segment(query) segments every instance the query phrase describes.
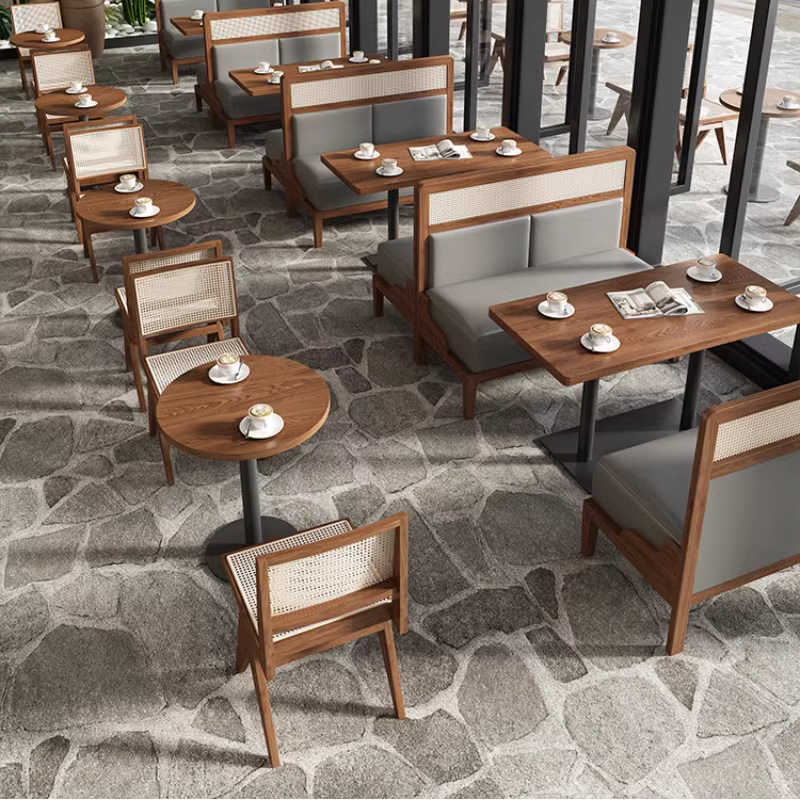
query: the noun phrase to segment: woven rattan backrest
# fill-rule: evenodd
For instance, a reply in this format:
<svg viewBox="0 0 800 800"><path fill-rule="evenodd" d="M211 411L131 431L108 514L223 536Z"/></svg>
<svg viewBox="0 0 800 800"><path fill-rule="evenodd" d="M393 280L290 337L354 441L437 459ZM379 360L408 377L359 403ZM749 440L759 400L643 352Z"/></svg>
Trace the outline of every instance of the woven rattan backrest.
<svg viewBox="0 0 800 800"><path fill-rule="evenodd" d="M80 81L87 86L95 84L95 76L92 55L88 46L81 46L74 49L64 51L32 53L31 56L36 94L66 88L74 81Z"/></svg>
<svg viewBox="0 0 800 800"><path fill-rule="evenodd" d="M222 244L220 240L213 240L185 247L128 256L123 259L123 275L136 274L167 267L212 260L222 258Z"/></svg>
<svg viewBox="0 0 800 800"><path fill-rule="evenodd" d="M54 28L63 28L60 5L58 2L48 2L46 3L14 4L10 7L13 32L18 33L32 31L41 25L48 25Z"/></svg>
<svg viewBox="0 0 800 800"><path fill-rule="evenodd" d="M209 261L171 266L143 273L135 273L128 276L127 288L131 296L132 317L141 337L147 339L172 331L204 326L212 322L232 319L238 315L232 258L223 258Z"/></svg>
<svg viewBox="0 0 800 800"><path fill-rule="evenodd" d="M145 170L147 166L143 127L139 124L116 127L106 127L72 131L67 137L67 156L71 173L78 182L100 176Z"/></svg>
<svg viewBox="0 0 800 800"><path fill-rule="evenodd" d="M546 30L548 35L560 33L564 30L564 6L565 0L548 0L547 13Z"/></svg>

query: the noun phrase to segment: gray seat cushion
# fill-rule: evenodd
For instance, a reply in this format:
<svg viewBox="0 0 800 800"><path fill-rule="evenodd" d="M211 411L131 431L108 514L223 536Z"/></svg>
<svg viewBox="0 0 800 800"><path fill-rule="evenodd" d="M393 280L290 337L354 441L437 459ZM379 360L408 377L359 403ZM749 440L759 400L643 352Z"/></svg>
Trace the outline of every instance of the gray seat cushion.
<svg viewBox="0 0 800 800"><path fill-rule="evenodd" d="M186 36L181 33L175 27L168 23L169 27L165 27L162 33L162 37L166 50L172 57L177 59L192 58L204 58L205 52L204 41L202 37L196 36Z"/></svg>
<svg viewBox="0 0 800 800"><path fill-rule="evenodd" d="M376 261L377 273L390 284L404 287L408 282L413 280L414 274L414 238L401 238L382 242L379 246Z"/></svg>
<svg viewBox="0 0 800 800"><path fill-rule="evenodd" d="M271 115L280 115L280 98L276 96L253 97L247 94L229 77L215 81L214 87L216 96L226 115L232 119L240 119L248 117Z"/></svg>
<svg viewBox="0 0 800 800"><path fill-rule="evenodd" d="M266 131L265 140L265 152L268 158L274 161L282 160L284 143L283 136L283 131L280 129Z"/></svg>
<svg viewBox="0 0 800 800"><path fill-rule="evenodd" d="M530 358L529 354L518 345L489 318L488 311L490 306L552 291L647 269L648 265L625 250L621 249L501 275L453 284L428 290L433 318L446 335L451 349L472 372L479 372L519 362Z"/></svg>
<svg viewBox="0 0 800 800"><path fill-rule="evenodd" d="M361 142L372 141L372 115L370 105L293 115L292 119L293 127L293 156L298 157L314 155L350 148L356 149Z"/></svg>
<svg viewBox="0 0 800 800"><path fill-rule="evenodd" d="M681 545L698 430L692 429L668 437L618 451L601 458L593 472L592 495L596 502L622 527L637 531L659 548L667 538Z"/></svg>
<svg viewBox="0 0 800 800"><path fill-rule="evenodd" d="M374 103L373 108L373 141L378 144L389 142L397 142L447 134L447 100L445 96L434 96L384 103Z"/></svg>
<svg viewBox="0 0 800 800"><path fill-rule="evenodd" d="M318 34L288 37L280 39L279 45L280 53L280 64L290 64L340 58L342 54L339 34L335 33Z"/></svg>

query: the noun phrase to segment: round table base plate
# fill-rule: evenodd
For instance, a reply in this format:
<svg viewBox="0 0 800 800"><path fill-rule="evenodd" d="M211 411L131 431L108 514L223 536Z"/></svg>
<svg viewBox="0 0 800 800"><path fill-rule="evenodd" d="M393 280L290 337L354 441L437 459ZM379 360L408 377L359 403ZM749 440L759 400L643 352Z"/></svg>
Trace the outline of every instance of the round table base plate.
<svg viewBox="0 0 800 800"><path fill-rule="evenodd" d="M748 194L748 202L757 203L768 203L773 202L780 198L780 192L772 186L763 183L758 186L757 192ZM728 186L723 187L723 191L726 195L728 192Z"/></svg>
<svg viewBox="0 0 800 800"><path fill-rule="evenodd" d="M607 119L611 117L611 111L605 108L597 107L592 111L587 112L587 119L590 121L598 121Z"/></svg>
<svg viewBox="0 0 800 800"><path fill-rule="evenodd" d="M208 540L206 547L206 559L209 569L220 579L227 582L227 576L222 559L225 554L246 547L251 543L247 542L244 525L244 520L239 519L217 529ZM279 539L297 532L296 528L285 521L277 518L262 516L261 520L262 538L265 542Z"/></svg>

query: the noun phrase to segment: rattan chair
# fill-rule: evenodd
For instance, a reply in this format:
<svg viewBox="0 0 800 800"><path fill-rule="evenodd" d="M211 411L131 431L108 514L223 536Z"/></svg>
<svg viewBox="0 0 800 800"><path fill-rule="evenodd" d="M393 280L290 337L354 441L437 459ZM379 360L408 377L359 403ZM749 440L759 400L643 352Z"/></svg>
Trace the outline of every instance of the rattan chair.
<svg viewBox="0 0 800 800"><path fill-rule="evenodd" d="M60 5L58 2L37 2L28 4L16 4L10 6L11 21L13 34L34 31L39 25L48 25L54 28L63 28ZM22 85L27 98L31 97L26 68L31 62L31 50L27 48L17 48L18 61Z"/></svg>
<svg viewBox="0 0 800 800"><path fill-rule="evenodd" d="M123 277L160 268L200 262L223 257L221 240L213 240L179 248L164 250L158 252L126 256L123 260ZM136 337L131 331L126 290L124 285L115 289L115 297L122 317L126 365L127 369L133 372L140 408L143 412L146 408ZM177 338L182 338L180 332Z"/></svg>
<svg viewBox="0 0 800 800"><path fill-rule="evenodd" d="M393 635L392 621L401 635L408 631L408 518L403 512L355 530L344 518L285 538L240 550L225 556L224 562L239 610L237 668L240 672L250 665L272 767L280 764L267 683L275 678L277 667L375 633L379 636L396 716L403 720L405 711Z"/></svg>
<svg viewBox="0 0 800 800"><path fill-rule="evenodd" d="M248 349L241 338L232 258L221 258L193 263L163 266L143 272L130 272L124 277L130 325L128 330L135 338L135 346L144 365L148 387L148 413L150 434L159 436L167 481L171 486L174 482L169 445L157 427L155 409L158 398L172 381L193 368L216 360L219 355L229 351L247 356ZM207 335L208 343L150 354L148 349L154 344L184 340L203 335ZM224 339L226 325L230 326L232 338Z"/></svg>
<svg viewBox="0 0 800 800"><path fill-rule="evenodd" d="M671 655L682 651L692 605L800 562L800 504L796 498L800 465L800 381L721 405L707 411L699 428L603 456L593 474L593 496L584 503L582 551L585 556L594 555L598 531L602 531L672 608L666 651Z"/></svg>
<svg viewBox="0 0 800 800"><path fill-rule="evenodd" d="M122 173L135 173L140 179L148 177L148 172L143 127L137 123L135 117L124 117L98 124L65 125L64 129L67 157L67 173L70 203L79 238L90 261L94 281L98 280L97 264L92 241L93 230L79 220L74 208L82 194L91 187L109 185L117 182ZM160 227L154 227L160 242L163 246Z"/></svg>
<svg viewBox="0 0 800 800"><path fill-rule="evenodd" d="M784 226L789 226L800 217L800 197L799 195L793 207L787 216L784 222ZM800 173L800 162L789 160L787 160L787 166Z"/></svg>
<svg viewBox="0 0 800 800"><path fill-rule="evenodd" d="M55 52L35 52L31 54L35 97L68 88L73 81L81 81L86 87L95 84L95 76L92 55L88 45L79 45L75 47ZM63 130L64 124L79 121L77 116L57 116L44 113L37 109L37 122L53 169L57 168L52 141L52 130Z"/></svg>

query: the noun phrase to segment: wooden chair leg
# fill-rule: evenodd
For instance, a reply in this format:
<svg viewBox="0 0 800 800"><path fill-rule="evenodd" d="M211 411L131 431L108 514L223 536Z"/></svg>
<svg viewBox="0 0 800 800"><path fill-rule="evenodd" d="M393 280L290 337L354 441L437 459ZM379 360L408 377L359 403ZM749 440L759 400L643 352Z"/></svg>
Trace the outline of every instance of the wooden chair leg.
<svg viewBox="0 0 800 800"><path fill-rule="evenodd" d="M251 661L251 669L266 742L272 768L280 767L280 761L273 721L267 681L259 660L257 656L252 656Z"/></svg>
<svg viewBox="0 0 800 800"><path fill-rule="evenodd" d="M313 218L313 228L314 248L320 248L323 244L323 221L322 217L315 214Z"/></svg>
<svg viewBox="0 0 800 800"><path fill-rule="evenodd" d="M413 332L413 343L412 347L413 351L413 359L415 364L422 365L427 363L426 343L420 332L416 328Z"/></svg>
<svg viewBox="0 0 800 800"><path fill-rule="evenodd" d="M157 399L152 385L148 379L148 394L147 401L148 423L148 431L150 436L156 436L156 428L155 407Z"/></svg>
<svg viewBox="0 0 800 800"><path fill-rule="evenodd" d="M683 651L688 627L688 621L691 602L689 598L683 601L679 600L673 604L671 614L666 649L668 655L675 655Z"/></svg>
<svg viewBox="0 0 800 800"><path fill-rule="evenodd" d="M158 238L158 227L154 227L150 229L150 246L153 247L156 245Z"/></svg>
<svg viewBox="0 0 800 800"><path fill-rule="evenodd" d="M54 171L57 169L52 137L50 126L45 126L45 145L51 165L51 169Z"/></svg>
<svg viewBox="0 0 800 800"><path fill-rule="evenodd" d="M232 122L226 122L227 132L227 140L229 149L235 149L235 137L236 139L235 127Z"/></svg>
<svg viewBox="0 0 800 800"><path fill-rule="evenodd" d="M582 522L582 529L581 552L586 557L591 557L595 555L598 532L598 528L591 513L591 509L587 503L584 503Z"/></svg>
<svg viewBox="0 0 800 800"><path fill-rule="evenodd" d="M477 399L478 382L474 379L466 378L463 382L463 416L465 420L473 419L475 414Z"/></svg>
<svg viewBox="0 0 800 800"><path fill-rule="evenodd" d="M172 79L173 85L178 86L179 84L179 77L178 66L177 62L173 60L171 63L171 67Z"/></svg>
<svg viewBox="0 0 800 800"><path fill-rule="evenodd" d="M723 124L716 128L715 127L715 132L723 164L728 165L727 145L725 132Z"/></svg>
<svg viewBox="0 0 800 800"><path fill-rule="evenodd" d="M626 116L626 108L629 101L621 95L619 95L615 107L612 112L607 129L606 134L608 135L612 133L624 116Z"/></svg>
<svg viewBox="0 0 800 800"><path fill-rule="evenodd" d="M139 361L138 347L132 342L129 343L129 356L131 363L131 370L133 374L140 410L144 412L147 408L145 400L142 376L142 370Z"/></svg>
<svg viewBox="0 0 800 800"><path fill-rule="evenodd" d="M800 195L789 213L784 222L784 226L789 226L796 220L800 217Z"/></svg>
<svg viewBox="0 0 800 800"><path fill-rule="evenodd" d="M95 283L99 282L99 276L97 262L92 239L92 232L84 227L83 230L83 235L85 251L89 258L93 279Z"/></svg>
<svg viewBox="0 0 800 800"><path fill-rule="evenodd" d="M236 673L240 673L246 670L250 663L250 649L248 645L247 631L246 626L249 624L240 610L238 617L238 628L236 658Z"/></svg>
<svg viewBox="0 0 800 800"><path fill-rule="evenodd" d="M167 482L170 486L174 485L174 474L171 457L171 452L169 443L166 439L161 431L159 429L158 435Z"/></svg>
<svg viewBox="0 0 800 800"><path fill-rule="evenodd" d="M568 72L568 66L564 65L559 68L559 71L555 82L555 86L560 86L563 82Z"/></svg>
<svg viewBox="0 0 800 800"><path fill-rule="evenodd" d="M26 68L23 59L18 60L21 78L22 86L25 93L27 99L31 99L30 89L29 86Z"/></svg>
<svg viewBox="0 0 800 800"><path fill-rule="evenodd" d="M381 648L395 712L398 719L405 719L406 715L394 639L393 631L391 622L387 622L379 633Z"/></svg>
<svg viewBox="0 0 800 800"><path fill-rule="evenodd" d="M696 150L700 146L705 140L711 131L707 129L706 130L702 130L698 133L695 145Z"/></svg>
<svg viewBox="0 0 800 800"><path fill-rule="evenodd" d="M384 312L384 297L378 288L378 287L373 284L373 311L374 317L382 317Z"/></svg>

